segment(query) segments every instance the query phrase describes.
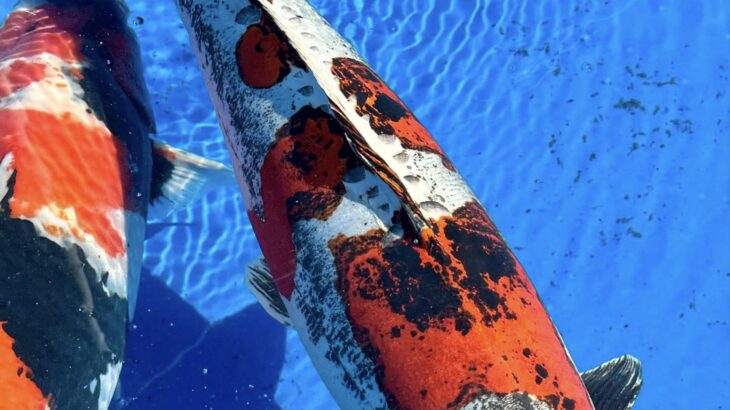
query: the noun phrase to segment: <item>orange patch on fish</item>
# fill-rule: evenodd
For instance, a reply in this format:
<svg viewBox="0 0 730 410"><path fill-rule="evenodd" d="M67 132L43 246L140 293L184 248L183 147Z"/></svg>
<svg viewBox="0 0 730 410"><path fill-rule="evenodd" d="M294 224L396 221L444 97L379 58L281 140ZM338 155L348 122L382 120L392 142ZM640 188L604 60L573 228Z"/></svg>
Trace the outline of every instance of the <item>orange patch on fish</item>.
<svg viewBox="0 0 730 410"><path fill-rule="evenodd" d="M277 132L277 141L266 156L261 171L261 192L264 208L264 218L260 218L253 212L248 213L265 257L281 294L290 299L294 286L294 273L296 266L296 255L292 238L292 225L296 220L313 219L323 220L329 217L339 203L344 192L342 177L347 169L347 161L351 157L342 131L334 119L325 112L307 106L291 118L290 122Z"/></svg>
<svg viewBox="0 0 730 410"><path fill-rule="evenodd" d="M125 255L126 249L120 230L124 227L115 227L109 217L109 213L114 211L121 212L130 202L126 196L131 183L126 150L101 122L85 123L68 113L59 116L34 110L1 110L0 115L0 158L11 152L13 156L13 167L17 173L10 204L12 217L34 218L43 207L53 207L58 210L73 209L74 215L58 213L57 217L68 220L75 219L76 230L72 225L70 233L80 239L83 232L91 235L110 257Z"/></svg>
<svg viewBox="0 0 730 410"><path fill-rule="evenodd" d="M407 107L377 74L366 65L354 59L341 57L333 59L332 73L340 80L340 89L347 98L354 97L356 104L356 111L361 116L369 116L371 128L381 135L393 135L398 138L405 148L432 152L441 155L446 166L453 169L442 150L428 132Z"/></svg>
<svg viewBox="0 0 730 410"><path fill-rule="evenodd" d="M291 71L291 65L302 65L285 38L267 16L262 18L261 22L249 26L240 39L236 47L236 59L240 75L245 84L253 88L269 88L281 82Z"/></svg>
<svg viewBox="0 0 730 410"><path fill-rule="evenodd" d="M14 340L2 329L6 322L0 322L0 410L44 410L48 404L49 400L44 396L39 388L32 380L31 371L16 355L13 349Z"/></svg>
<svg viewBox="0 0 730 410"><path fill-rule="evenodd" d="M82 29L90 17L88 10L79 9L73 12L65 11L56 7L45 5L33 9L15 11L8 17L5 23L0 29L0 60L23 57L32 57L45 52L56 56L65 62L74 63L81 60L81 47L78 40L72 33L80 33Z"/></svg>
<svg viewBox="0 0 730 410"><path fill-rule="evenodd" d="M41 63L34 63L21 60L17 60L4 69L0 70L0 98L6 97L21 89L41 80L46 77L46 65Z"/></svg>
<svg viewBox="0 0 730 410"><path fill-rule="evenodd" d="M427 241L415 244L409 234L383 247L381 230L350 238L340 236L330 241L339 276L339 287L357 342L376 364L378 380L392 408L433 410L461 408L481 393L498 393L527 392L559 409L569 410L592 408L578 373L574 368L550 319L525 273L482 208L477 203L469 203L450 216L435 221L433 231L426 233Z"/></svg>

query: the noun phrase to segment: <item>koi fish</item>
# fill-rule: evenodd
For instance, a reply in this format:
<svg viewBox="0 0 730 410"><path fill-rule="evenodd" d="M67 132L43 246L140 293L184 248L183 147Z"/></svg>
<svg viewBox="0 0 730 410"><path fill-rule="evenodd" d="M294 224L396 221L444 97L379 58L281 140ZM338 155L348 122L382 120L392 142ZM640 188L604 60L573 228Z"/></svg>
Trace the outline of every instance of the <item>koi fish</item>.
<svg viewBox="0 0 730 410"><path fill-rule="evenodd" d="M0 28L0 410L87 409L108 409L122 366L127 322L133 311L139 280L146 220L153 211L161 215L201 194L203 186L227 173L226 167L149 139L156 129L141 69L141 59L135 35L127 25L127 10L121 0L26 0L16 6Z"/></svg>
<svg viewBox="0 0 730 410"><path fill-rule="evenodd" d="M343 38L304 0L176 0L196 53L229 147L251 221L265 259L248 268L247 284L271 316L296 329L314 364L334 398L343 409L526 409L543 410L630 409L641 385L640 363L627 355L579 375L536 290L479 201L443 151L408 108Z"/></svg>

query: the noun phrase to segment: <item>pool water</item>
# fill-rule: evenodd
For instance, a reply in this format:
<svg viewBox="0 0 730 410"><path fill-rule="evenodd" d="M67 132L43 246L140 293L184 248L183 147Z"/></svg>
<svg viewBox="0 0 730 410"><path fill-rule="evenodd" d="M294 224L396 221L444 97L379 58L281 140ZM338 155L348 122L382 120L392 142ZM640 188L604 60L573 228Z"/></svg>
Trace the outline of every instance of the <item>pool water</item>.
<svg viewBox="0 0 730 410"><path fill-rule="evenodd" d="M524 1L510 0L315 0L314 5L360 52L423 121L475 190L532 279L581 371L628 352L643 360L645 382L635 409L720 409L730 407L730 190L730 3L723 0ZM117 409L330 409L336 406L313 369L295 333L267 317L243 284L244 266L260 254L237 187L231 185L207 196L204 201L150 226L137 313L129 333L127 357ZM130 21L139 35L161 140L217 160L230 161L191 48L172 1L129 0ZM0 0L0 13L7 14L12 2Z"/></svg>

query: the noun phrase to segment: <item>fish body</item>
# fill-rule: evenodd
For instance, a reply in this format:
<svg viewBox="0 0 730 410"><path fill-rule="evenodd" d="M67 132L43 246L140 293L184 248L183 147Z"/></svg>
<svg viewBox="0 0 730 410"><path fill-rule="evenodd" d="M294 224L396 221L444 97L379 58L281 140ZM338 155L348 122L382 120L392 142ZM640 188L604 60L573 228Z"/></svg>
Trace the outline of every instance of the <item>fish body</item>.
<svg viewBox="0 0 730 410"><path fill-rule="evenodd" d="M0 29L0 409L107 409L112 398L122 367L127 323L133 309L137 290L149 204L162 197L164 182L172 179L175 150L149 140L155 126L142 73L139 49L133 32L127 25L127 9L121 0L22 0L12 11ZM162 172L154 175L153 164L162 164Z"/></svg>
<svg viewBox="0 0 730 410"><path fill-rule="evenodd" d="M249 269L248 283L269 313L297 331L325 383L342 409L594 409L591 397L530 280L470 188L429 133L386 84L305 0L176 0L200 62L229 147L248 211L265 260ZM621 397L609 409L629 408L638 389L634 378L632 398Z"/></svg>

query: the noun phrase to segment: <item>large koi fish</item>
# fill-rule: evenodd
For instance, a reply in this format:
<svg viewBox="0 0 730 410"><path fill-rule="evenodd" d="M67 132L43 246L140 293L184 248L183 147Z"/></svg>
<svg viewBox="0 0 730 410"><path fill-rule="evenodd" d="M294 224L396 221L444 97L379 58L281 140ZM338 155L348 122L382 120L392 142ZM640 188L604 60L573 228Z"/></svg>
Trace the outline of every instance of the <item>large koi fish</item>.
<svg viewBox="0 0 730 410"><path fill-rule="evenodd" d="M133 32L127 26L127 11L121 0L21 0L0 28L0 410L105 409L109 407L122 366L127 321L133 309L139 278L146 219L154 207L161 213L199 193L205 181L225 173L224 167L148 139L155 127L141 70L138 46Z"/></svg>
<svg viewBox="0 0 730 410"><path fill-rule="evenodd" d="M630 409L641 383L639 362L626 355L580 376L529 279L475 195L431 136L385 83L305 0L176 0L198 56L231 153L253 226L266 260L249 268L248 283L263 305L276 318L295 327L325 383L342 409L565 409Z"/></svg>

